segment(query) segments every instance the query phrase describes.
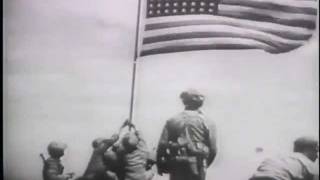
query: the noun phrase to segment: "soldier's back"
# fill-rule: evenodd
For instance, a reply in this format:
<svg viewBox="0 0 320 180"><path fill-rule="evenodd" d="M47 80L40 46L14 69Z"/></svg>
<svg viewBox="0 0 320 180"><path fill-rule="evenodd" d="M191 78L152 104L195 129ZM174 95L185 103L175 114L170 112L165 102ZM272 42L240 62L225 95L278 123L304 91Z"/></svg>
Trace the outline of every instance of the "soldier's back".
<svg viewBox="0 0 320 180"><path fill-rule="evenodd" d="M203 141L205 136L206 131L208 130L206 126L207 122L207 120L205 116L199 111L189 111L185 110L167 121L167 127L171 137L168 138L171 140L176 141L178 137L185 132L186 128L188 129L190 134L193 141Z"/></svg>

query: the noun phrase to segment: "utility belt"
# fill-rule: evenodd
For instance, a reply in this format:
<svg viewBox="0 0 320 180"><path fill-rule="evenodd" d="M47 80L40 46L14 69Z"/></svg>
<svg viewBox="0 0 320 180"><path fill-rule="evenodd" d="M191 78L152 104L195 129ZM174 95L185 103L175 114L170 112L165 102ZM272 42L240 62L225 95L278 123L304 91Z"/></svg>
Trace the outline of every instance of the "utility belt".
<svg viewBox="0 0 320 180"><path fill-rule="evenodd" d="M160 158L160 167L164 173L169 173L175 170L176 168L185 167L193 174L195 175L199 175L201 171L206 169L207 167L207 159L209 152L208 147L202 143L200 142L195 142L191 144L181 145L177 143L171 142L170 141L168 147L166 147L165 152Z"/></svg>

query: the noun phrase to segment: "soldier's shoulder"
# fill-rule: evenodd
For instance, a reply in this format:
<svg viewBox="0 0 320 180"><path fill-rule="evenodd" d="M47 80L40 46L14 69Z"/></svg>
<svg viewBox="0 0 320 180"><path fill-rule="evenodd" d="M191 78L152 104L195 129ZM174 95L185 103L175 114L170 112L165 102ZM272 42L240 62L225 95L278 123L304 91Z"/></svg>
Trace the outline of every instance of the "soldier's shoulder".
<svg viewBox="0 0 320 180"><path fill-rule="evenodd" d="M181 120L187 115L183 112L181 112L179 113L174 115L166 121L168 122L166 123L173 123Z"/></svg>
<svg viewBox="0 0 320 180"><path fill-rule="evenodd" d="M209 118L205 117L203 119L204 122L210 125L216 125L216 122L213 120Z"/></svg>

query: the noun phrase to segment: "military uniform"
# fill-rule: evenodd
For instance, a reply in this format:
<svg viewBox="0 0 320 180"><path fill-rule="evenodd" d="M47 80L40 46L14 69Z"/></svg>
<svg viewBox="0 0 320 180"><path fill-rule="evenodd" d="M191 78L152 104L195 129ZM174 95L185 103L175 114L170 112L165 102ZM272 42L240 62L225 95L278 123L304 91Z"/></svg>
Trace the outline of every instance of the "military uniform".
<svg viewBox="0 0 320 180"><path fill-rule="evenodd" d="M46 180L66 180L70 177L69 176L65 175L63 175L63 172L64 168L59 159L48 158L45 162L45 163L43 171L43 179Z"/></svg>
<svg viewBox="0 0 320 180"><path fill-rule="evenodd" d="M151 180L153 176L152 172L146 170L148 154L148 151L146 143L140 133L136 132L135 134L131 133L130 136L136 136L136 138L131 138L131 144L133 144L137 147L131 151L127 152L123 155L123 161L124 175L123 179L126 180Z"/></svg>
<svg viewBox="0 0 320 180"><path fill-rule="evenodd" d="M104 160L104 154L107 150L107 149L111 147L117 139L107 139L99 138L95 140L94 139L93 146L94 149L91 157L85 172L84 175L85 179L96 180L115 179L111 177L107 177L109 176L107 172L108 168L105 163Z"/></svg>
<svg viewBox="0 0 320 180"><path fill-rule="evenodd" d="M254 174L249 180L315 180L318 176L319 172L314 163L304 155L301 153L294 153L287 156L279 156L274 158L270 158L263 161Z"/></svg>
<svg viewBox="0 0 320 180"><path fill-rule="evenodd" d="M43 174L43 179L46 180L67 180L71 178L71 175L64 175L63 172L64 168L62 164L61 165L60 157L62 157L64 153L64 150L67 148L66 144L58 142L51 142L48 146L48 151L51 157L47 159L44 161Z"/></svg>
<svg viewBox="0 0 320 180"><path fill-rule="evenodd" d="M165 173L170 173L170 180L205 180L206 169L213 161L216 155L217 148L216 145L215 128L214 124L208 125L205 117L201 111L197 110L186 110L167 121L162 133L159 143L157 155L158 167L158 171L160 174ZM185 146L182 144L186 144L185 148L170 148L170 144L180 146ZM178 141L186 141L186 143L180 142Z"/></svg>

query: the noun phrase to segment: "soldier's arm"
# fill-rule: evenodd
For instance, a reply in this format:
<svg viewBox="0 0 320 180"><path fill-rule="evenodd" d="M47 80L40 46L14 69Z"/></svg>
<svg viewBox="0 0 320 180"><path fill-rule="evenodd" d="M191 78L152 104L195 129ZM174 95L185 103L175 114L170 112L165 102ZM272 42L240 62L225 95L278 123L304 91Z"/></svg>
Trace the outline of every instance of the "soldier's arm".
<svg viewBox="0 0 320 180"><path fill-rule="evenodd" d="M209 154L207 164L208 162L208 166L210 166L214 160L216 156L217 152L217 132L216 127L214 123L212 123L208 125L209 134L208 135L208 142Z"/></svg>
<svg viewBox="0 0 320 180"><path fill-rule="evenodd" d="M102 146L103 144L103 148L102 149L106 150L110 147L116 142L111 139L106 139L104 140Z"/></svg>
<svg viewBox="0 0 320 180"><path fill-rule="evenodd" d="M158 152L163 150L164 149L168 147L169 143L169 135L168 126L168 122L167 122L163 129L162 133L160 137L160 140L159 141L157 150Z"/></svg>

